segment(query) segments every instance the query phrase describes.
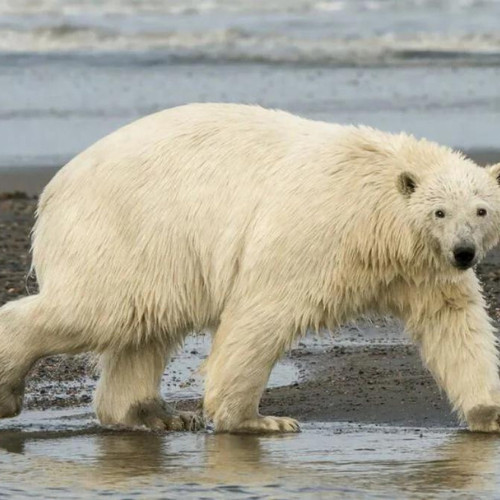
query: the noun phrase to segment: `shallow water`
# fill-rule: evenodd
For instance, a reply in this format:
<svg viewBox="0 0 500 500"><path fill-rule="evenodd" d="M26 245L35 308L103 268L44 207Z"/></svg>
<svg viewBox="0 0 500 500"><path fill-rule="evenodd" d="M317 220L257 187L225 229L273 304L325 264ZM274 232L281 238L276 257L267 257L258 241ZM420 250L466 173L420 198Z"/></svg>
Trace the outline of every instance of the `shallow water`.
<svg viewBox="0 0 500 500"><path fill-rule="evenodd" d="M181 495L186 498L303 498L307 496L318 498L425 498L434 497L449 498L454 494L494 498L500 484L497 471L500 466L500 437L449 430L425 430L389 427L357 426L329 423L304 425L302 434L266 437L218 435L209 432L158 434L146 432L127 432L99 428L89 414L72 411L50 411L41 413L28 411L22 417L0 423L0 464L1 498L32 495L59 498L91 498L100 495L115 498L177 498Z"/></svg>

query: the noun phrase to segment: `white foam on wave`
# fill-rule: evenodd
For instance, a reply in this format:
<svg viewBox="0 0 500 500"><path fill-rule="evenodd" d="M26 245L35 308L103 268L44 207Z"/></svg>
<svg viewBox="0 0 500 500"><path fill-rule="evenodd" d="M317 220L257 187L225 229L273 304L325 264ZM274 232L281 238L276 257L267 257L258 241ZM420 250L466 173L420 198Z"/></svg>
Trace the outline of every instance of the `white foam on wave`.
<svg viewBox="0 0 500 500"><path fill-rule="evenodd" d="M346 5L346 2L342 1L320 1L314 5L314 9L320 11L328 11L326 12L339 11L345 9Z"/></svg>
<svg viewBox="0 0 500 500"><path fill-rule="evenodd" d="M269 0L263 1L245 0L104 0L100 1L88 0L3 0L0 4L0 15L39 15L43 14L60 15L94 14L107 15L128 15L136 13L184 14L216 11L241 12L299 12L310 11L371 10L380 10L389 11L405 9L470 9L487 8L498 3L498 0Z"/></svg>
<svg viewBox="0 0 500 500"><path fill-rule="evenodd" d="M376 37L356 38L305 38L289 36L282 33L268 33L256 34L240 29L168 32L157 31L134 33L126 33L106 28L86 27L62 24L55 26L24 30L0 28L0 51L10 53L46 53L91 52L95 53L155 51L178 60L199 60L309 64L351 65L364 64L380 65L391 64L413 64L448 59L467 64L500 64L500 34L454 35L445 35L437 33L427 33L411 35L388 33Z"/></svg>
<svg viewBox="0 0 500 500"><path fill-rule="evenodd" d="M488 0L268 0L264 2L251 0L104 0L5 0L0 3L0 53L52 54L65 53L133 53L154 52L162 58L191 61L343 65L404 65L429 64L452 59L456 65L500 65L500 31L496 20L500 17L500 1Z"/></svg>

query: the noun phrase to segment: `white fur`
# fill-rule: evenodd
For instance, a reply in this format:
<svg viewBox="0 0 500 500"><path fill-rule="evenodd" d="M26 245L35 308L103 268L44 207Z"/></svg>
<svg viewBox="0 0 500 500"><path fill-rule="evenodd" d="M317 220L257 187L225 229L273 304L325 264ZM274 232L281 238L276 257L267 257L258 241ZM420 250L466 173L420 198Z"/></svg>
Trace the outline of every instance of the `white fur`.
<svg viewBox="0 0 500 500"><path fill-rule="evenodd" d="M21 382L34 359L50 353L92 351L102 354L103 373L95 405L104 422L131 425L129 408L142 401L158 398L158 385L167 357L191 330L216 329L212 352L207 362L205 412L222 431L297 431L295 420L258 416L258 404L272 367L285 350L308 329L333 328L364 313L393 314L403 319L423 358L456 409L476 430L498 430L499 381L494 333L484 307L480 286L472 270L460 271L453 266L453 247L462 241L474 242L480 259L498 240L500 221L500 189L495 178L499 167L488 172L445 147L404 135L391 135L370 128L334 125L302 119L283 112L242 105L193 104L151 115L111 134L76 157L55 176L41 196L33 240L33 262L40 285L39 295L8 304L0 310L0 356L4 365L0 403L4 416L12 415L12 392ZM405 191L404 178L416 183L415 192ZM447 211L444 220L435 218L437 208ZM477 217L477 207L488 209L486 217Z"/></svg>

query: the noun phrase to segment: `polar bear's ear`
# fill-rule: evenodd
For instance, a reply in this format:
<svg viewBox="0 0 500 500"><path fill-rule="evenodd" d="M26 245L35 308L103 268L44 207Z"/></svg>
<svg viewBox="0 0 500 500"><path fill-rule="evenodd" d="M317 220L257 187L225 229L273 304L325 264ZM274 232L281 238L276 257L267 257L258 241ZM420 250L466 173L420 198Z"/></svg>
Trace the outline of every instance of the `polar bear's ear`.
<svg viewBox="0 0 500 500"><path fill-rule="evenodd" d="M402 195L406 197L410 197L415 191L418 183L416 177L412 174L408 172L403 172L398 176L397 185L398 189Z"/></svg>
<svg viewBox="0 0 500 500"><path fill-rule="evenodd" d="M496 163L498 164L492 165L487 167L488 172L495 178L498 184L500 184L500 163Z"/></svg>

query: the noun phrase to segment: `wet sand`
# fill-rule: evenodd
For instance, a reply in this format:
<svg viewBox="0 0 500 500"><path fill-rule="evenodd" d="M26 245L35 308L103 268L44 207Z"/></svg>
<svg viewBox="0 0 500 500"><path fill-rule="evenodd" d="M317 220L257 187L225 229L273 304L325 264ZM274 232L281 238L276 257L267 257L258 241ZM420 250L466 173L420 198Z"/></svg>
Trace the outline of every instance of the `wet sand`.
<svg viewBox="0 0 500 500"><path fill-rule="evenodd" d="M346 329L337 339L316 341L307 339L290 352L285 362L295 366L295 380L285 379L286 386L267 389L260 407L263 413L293 416L301 421L366 423L418 427L452 427L458 425L444 396L440 394L434 381L421 364L416 349L406 341L398 324L381 320L368 326L362 324L358 330ZM36 198L31 196L33 192L38 192L48 176L48 171L38 178L35 170L29 174L30 182L26 184L25 171L17 175L15 171L0 172L0 184L3 190L15 189L23 192L0 194L0 300L2 304L17 297L36 292L36 282L26 276L29 265L29 235L33 222ZM42 360L31 371L27 387L25 408L29 410L86 406L90 404L97 376L90 356L59 356ZM493 251L478 269L489 305L490 313L496 321L500 316L500 248ZM182 380L177 371L167 370L164 380L163 391L169 399L176 399L179 388L191 384L190 379ZM206 348L198 350L192 340L182 355L184 368L195 369L197 364L206 354ZM500 152L481 151L470 155L482 163L493 163L500 160ZM191 398L185 390L179 408L193 408L199 404L199 390L193 389ZM377 332L375 336L364 335L370 329Z"/></svg>

